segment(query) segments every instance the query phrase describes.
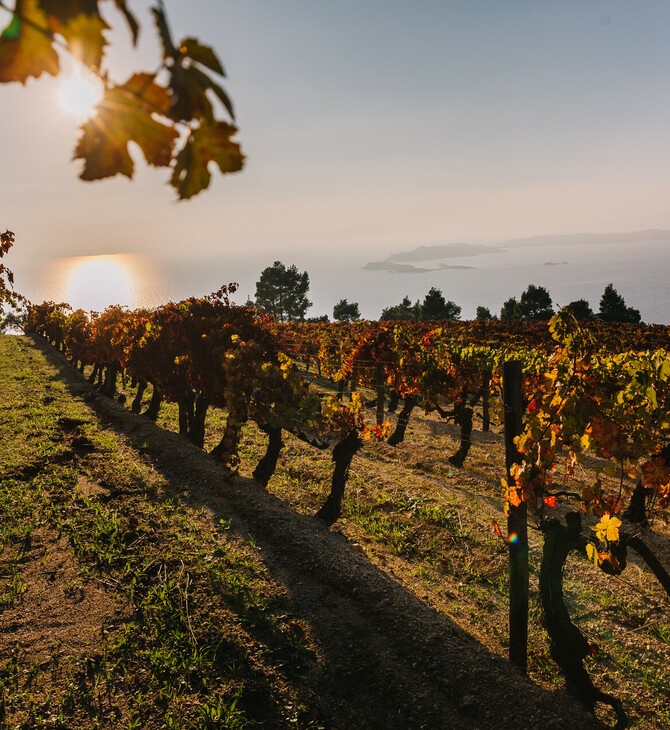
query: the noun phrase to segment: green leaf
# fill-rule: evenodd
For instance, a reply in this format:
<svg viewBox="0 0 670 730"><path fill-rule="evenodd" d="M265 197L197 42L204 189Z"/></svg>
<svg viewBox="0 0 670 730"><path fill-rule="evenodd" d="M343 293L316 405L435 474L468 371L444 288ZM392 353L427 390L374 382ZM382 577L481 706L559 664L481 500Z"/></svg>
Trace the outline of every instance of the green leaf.
<svg viewBox="0 0 670 730"><path fill-rule="evenodd" d="M658 404L657 399L656 392L653 386L649 386L646 390L646 398L651 404L653 408L657 408Z"/></svg>
<svg viewBox="0 0 670 730"><path fill-rule="evenodd" d="M204 123L190 134L183 149L179 152L171 180L171 185L177 190L180 199L188 199L208 187L211 177L208 168L210 162L215 162L222 173L239 171L242 167L244 158L238 143L232 141L231 137L237 132L236 128L224 122L217 122L213 124Z"/></svg>
<svg viewBox="0 0 670 730"><path fill-rule="evenodd" d="M134 164L128 152L128 142L135 142L143 152L147 163L157 166L167 166L171 163L174 144L178 134L172 125L168 125L153 118L152 113L156 109L144 98L139 97L132 91L144 85L147 97L161 101L161 88L153 82L147 83L144 74L134 75L123 87L114 87L107 90L96 115L82 126L82 135L75 150L75 159L84 159L84 167L80 176L84 180L96 180L119 174L132 177L134 170ZM161 102L167 105L167 97Z"/></svg>
<svg viewBox="0 0 670 730"><path fill-rule="evenodd" d="M38 77L45 72L56 76L59 72L59 62L57 54L52 45L52 36L47 23L47 19L38 4L37 0L16 0L15 13L11 21L0 37L0 83L19 81L24 84L29 77Z"/></svg>
<svg viewBox="0 0 670 730"><path fill-rule="evenodd" d="M181 41L179 49L183 56L217 73L222 76L226 76L224 70L218 58L211 47L203 45L196 38L186 38Z"/></svg>

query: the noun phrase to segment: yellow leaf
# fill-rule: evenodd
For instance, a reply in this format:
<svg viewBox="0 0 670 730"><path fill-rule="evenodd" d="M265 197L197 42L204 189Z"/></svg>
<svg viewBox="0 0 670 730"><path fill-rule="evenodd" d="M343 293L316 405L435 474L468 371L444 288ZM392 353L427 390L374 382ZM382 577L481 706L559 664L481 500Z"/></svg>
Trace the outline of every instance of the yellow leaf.
<svg viewBox="0 0 670 730"><path fill-rule="evenodd" d="M59 70L59 63L57 54L52 45L52 40L46 17L39 6L38 0L16 0L15 13L9 25L0 36L0 83L19 81L24 84L29 77L38 77L44 72L57 76Z"/></svg>
<svg viewBox="0 0 670 730"><path fill-rule="evenodd" d="M599 565L599 559L598 552L595 546L591 543L587 543L586 548L587 555L589 559L593 562L596 567Z"/></svg>
<svg viewBox="0 0 670 730"><path fill-rule="evenodd" d="M618 518L610 516L610 513L605 513L598 524L591 528L595 531L598 538L603 541L613 542L619 539L619 531L618 529L622 523Z"/></svg>
<svg viewBox="0 0 670 730"><path fill-rule="evenodd" d="M49 18L52 29L61 35L66 40L69 49L73 56L87 66L95 70L99 69L107 42L103 35L103 31L110 28L107 24L97 13L90 15L81 12L64 24L57 21L53 22L53 15Z"/></svg>

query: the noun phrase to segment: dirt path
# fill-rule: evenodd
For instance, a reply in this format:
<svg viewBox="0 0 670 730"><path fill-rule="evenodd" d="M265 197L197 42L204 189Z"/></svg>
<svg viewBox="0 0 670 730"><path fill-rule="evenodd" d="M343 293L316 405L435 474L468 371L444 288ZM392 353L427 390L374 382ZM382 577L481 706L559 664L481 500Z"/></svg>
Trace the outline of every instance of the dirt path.
<svg viewBox="0 0 670 730"><path fill-rule="evenodd" d="M231 521L232 529L254 543L269 574L288 591L290 616L307 631L318 647L318 669L311 680L315 694L334 718L363 716L370 705L389 709L379 713L379 727L472 728L587 728L600 726L561 691L551 693L532 684L501 658L491 653L455 624L410 593L389 574L374 566L357 546L350 543L337 529L329 530L312 517L299 514L251 480L239 478L231 484L225 482L218 464L179 436L163 430L115 402L96 395L90 404L103 426L110 426L126 437L132 447L151 457L155 468L172 483L188 491L193 506L205 508L217 524L221 518ZM80 398L91 392L88 383L59 355L45 347L45 352L74 397ZM403 719L394 718L392 708L403 707ZM331 727L345 727L335 721Z"/></svg>

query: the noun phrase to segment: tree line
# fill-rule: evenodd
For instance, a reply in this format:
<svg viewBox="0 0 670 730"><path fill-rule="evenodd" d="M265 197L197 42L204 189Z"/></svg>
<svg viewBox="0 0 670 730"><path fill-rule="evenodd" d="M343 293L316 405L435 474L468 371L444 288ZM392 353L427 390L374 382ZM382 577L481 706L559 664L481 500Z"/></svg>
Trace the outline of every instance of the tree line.
<svg viewBox="0 0 670 730"><path fill-rule="evenodd" d="M330 321L328 315L306 318L307 311L312 304L307 295L309 288L309 274L305 271L301 273L295 265L287 266L276 260L273 265L263 270L256 284L255 301L248 300L247 304L274 316L279 321L304 321L325 322ZM400 303L383 309L379 318L382 321L427 321L460 320L462 308L451 300L447 300L439 289L432 286L422 301L416 300L413 304L408 295L404 297ZM488 307L477 306L476 319L481 321L499 319L503 321L526 320L545 321L550 319L555 313L551 295L545 287L530 284L518 299L511 297L503 303L499 315L492 314ZM606 286L599 303L599 310L595 313L586 299L579 299L571 302L564 307L579 321L598 320L606 322L641 323L640 311L628 305L611 283ZM350 323L361 319L359 304L342 298L333 306L332 320Z"/></svg>

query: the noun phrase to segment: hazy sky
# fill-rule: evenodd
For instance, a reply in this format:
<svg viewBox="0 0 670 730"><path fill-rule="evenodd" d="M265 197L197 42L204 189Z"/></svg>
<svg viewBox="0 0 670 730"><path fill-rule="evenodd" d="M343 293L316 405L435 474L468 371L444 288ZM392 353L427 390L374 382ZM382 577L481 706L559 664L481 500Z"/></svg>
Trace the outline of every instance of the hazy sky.
<svg viewBox="0 0 670 730"><path fill-rule="evenodd" d="M347 257L357 263L425 243L490 242L532 234L670 228L670 4L665 0L269 0L166 0L174 36L193 35L216 47L228 74L225 85L235 104L246 165L244 172L214 179L211 189L189 202L176 203L164 170L147 169L138 159L136 178L87 183L78 180L79 163L70 162L77 135L76 124L56 100L60 81L49 78L0 87L1 226L14 230L18 239L7 263L28 280L47 258L135 252L194 263L215 254L225 281L236 277L236 267L258 270L278 258L302 267L315 260ZM130 2L144 24L139 53L131 51L119 17L108 16L123 31L111 37L111 75L120 82L133 70L155 68L158 54L146 2ZM2 25L9 17L0 9Z"/></svg>

